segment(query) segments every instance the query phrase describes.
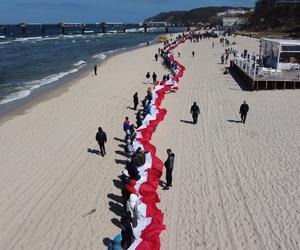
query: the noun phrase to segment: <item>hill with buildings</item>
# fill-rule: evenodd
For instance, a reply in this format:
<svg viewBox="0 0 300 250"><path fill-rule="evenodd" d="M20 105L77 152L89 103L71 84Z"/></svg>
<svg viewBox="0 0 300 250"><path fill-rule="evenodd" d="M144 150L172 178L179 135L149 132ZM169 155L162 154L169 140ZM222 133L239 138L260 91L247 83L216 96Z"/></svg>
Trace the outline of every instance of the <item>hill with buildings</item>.
<svg viewBox="0 0 300 250"><path fill-rule="evenodd" d="M231 10L249 10L249 8L241 7L241 8L225 6L220 6L222 7L210 7L198 8L186 11L177 11L163 12L155 16L149 18L144 21L147 22L167 22L170 24L195 24L203 22L208 22L220 24L222 23L221 17L217 14L219 13L223 13L230 9Z"/></svg>

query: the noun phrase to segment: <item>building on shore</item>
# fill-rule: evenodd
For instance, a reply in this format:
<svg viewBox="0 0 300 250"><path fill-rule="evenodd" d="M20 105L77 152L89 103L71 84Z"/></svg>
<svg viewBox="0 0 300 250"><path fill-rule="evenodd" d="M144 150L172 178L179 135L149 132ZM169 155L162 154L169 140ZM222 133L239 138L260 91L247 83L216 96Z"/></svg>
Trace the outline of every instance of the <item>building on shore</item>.
<svg viewBox="0 0 300 250"><path fill-rule="evenodd" d="M217 15L222 18L223 27L228 28L239 27L239 26L247 24L248 20L247 16L251 11L252 13L253 9L248 10L242 9L229 9L225 11L217 14Z"/></svg>
<svg viewBox="0 0 300 250"><path fill-rule="evenodd" d="M247 19L246 17L238 16L224 16L222 17L223 27L228 28L232 27L237 26L243 25L247 23Z"/></svg>
<svg viewBox="0 0 300 250"><path fill-rule="evenodd" d="M270 67L281 70L285 70L300 69L300 40L292 40L274 39L270 39L264 38L259 42L261 43L260 48L260 53L262 58L264 58L264 62L265 66Z"/></svg>

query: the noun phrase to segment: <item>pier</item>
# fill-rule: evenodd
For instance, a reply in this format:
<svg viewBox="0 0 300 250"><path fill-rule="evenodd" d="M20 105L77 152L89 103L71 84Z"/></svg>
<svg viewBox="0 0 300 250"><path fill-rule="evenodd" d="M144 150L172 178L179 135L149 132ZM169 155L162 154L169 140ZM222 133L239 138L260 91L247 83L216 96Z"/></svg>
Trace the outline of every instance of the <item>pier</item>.
<svg viewBox="0 0 300 250"><path fill-rule="evenodd" d="M125 33L131 30L136 30L136 32L149 32L151 29L151 32L163 32L167 33L171 31L175 28L185 28L180 26L171 26L165 22L152 22L136 24L130 23L110 23L102 22L90 24L80 23L68 23L63 22L56 24L29 23L11 24L0 24L0 35L7 37L16 37L37 36L56 35L79 34L102 33Z"/></svg>

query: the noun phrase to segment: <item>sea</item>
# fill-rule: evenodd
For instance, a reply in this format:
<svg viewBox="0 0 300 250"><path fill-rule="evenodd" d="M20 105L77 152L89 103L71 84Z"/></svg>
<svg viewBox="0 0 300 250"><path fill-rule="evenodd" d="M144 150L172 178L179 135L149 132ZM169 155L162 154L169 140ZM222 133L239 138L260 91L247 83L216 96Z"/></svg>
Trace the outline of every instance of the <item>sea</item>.
<svg viewBox="0 0 300 250"><path fill-rule="evenodd" d="M112 55L118 53L154 42L160 35L164 34L164 30L157 28L151 28L149 32L145 33L138 29L127 30L127 33L117 32L97 33L93 31L89 31L84 34L76 33L67 34L63 35L59 34L45 35L43 36L32 33L28 36L22 36L14 37L13 35L7 36L0 35L0 111L7 108L9 104L17 103L21 103L24 99L28 100L33 94L42 92L41 90L48 90L51 85L56 86L58 82L62 83L69 79L86 71L91 70L94 64L99 64ZM182 29L172 29L169 33L182 31Z"/></svg>

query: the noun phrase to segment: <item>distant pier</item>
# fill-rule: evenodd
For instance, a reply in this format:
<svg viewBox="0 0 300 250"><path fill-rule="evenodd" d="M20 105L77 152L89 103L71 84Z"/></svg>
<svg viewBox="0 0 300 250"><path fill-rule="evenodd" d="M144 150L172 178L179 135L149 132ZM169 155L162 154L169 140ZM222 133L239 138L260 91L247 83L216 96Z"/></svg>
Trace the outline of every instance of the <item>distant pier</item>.
<svg viewBox="0 0 300 250"><path fill-rule="evenodd" d="M92 24L76 23L68 23L62 22L57 24L28 23L12 24L4 24L0 25L0 34L7 37L15 37L38 36L55 35L59 34L63 35L70 34L76 34L99 33L105 33L112 32L125 33L129 30L135 29L140 32L149 32L150 28L152 33L156 31L168 33L173 28L186 28L182 26L176 25L171 26L165 22L150 22L137 24L123 23L111 23L101 22Z"/></svg>

